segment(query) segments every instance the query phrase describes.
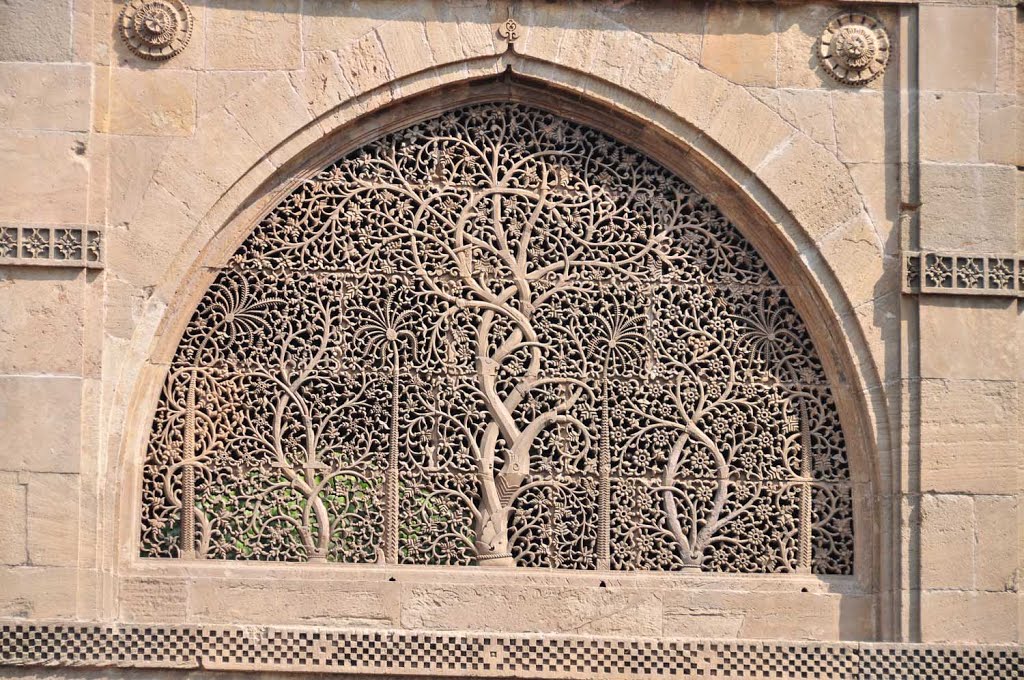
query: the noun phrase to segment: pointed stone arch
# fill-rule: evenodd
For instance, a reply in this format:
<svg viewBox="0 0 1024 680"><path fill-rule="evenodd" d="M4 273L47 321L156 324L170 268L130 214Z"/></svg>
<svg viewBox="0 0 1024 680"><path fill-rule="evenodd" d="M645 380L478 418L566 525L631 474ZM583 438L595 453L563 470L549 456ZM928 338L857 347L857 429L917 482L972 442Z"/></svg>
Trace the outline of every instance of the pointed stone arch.
<svg viewBox="0 0 1024 680"><path fill-rule="evenodd" d="M854 577L773 575L748 581L752 588L785 595L744 596L743 605L728 596L736 581L637 573L620 582L694 603L714 600L738 616L773 617L783 605L817 613L798 624L823 635L869 639L892 630L899 603L885 595L899 567L897 554L884 548L893 541L889 433L872 344L863 336L849 303L860 298L860 275L836 260L836 254L814 239L825 223L843 224L839 210L808 213L812 198L794 203L776 189L763 167L788 168L788 183L812 188L829 182L835 172L813 162L804 172L789 148L755 170L738 162L729 145L673 104L663 108L639 93L554 64L506 53L495 66L484 59L396 79L387 97L377 90L343 103L323 117L297 127L232 182L175 252L127 349L129 358L114 391L109 431L120 443L119 456L109 458L108 475L122 481L105 497L104 514L112 520L109 547L123 608L144 595L136 590L155 573L206 592L217 584L259 583L269 599L293 592L306 579L367 583L383 579L382 588L395 587L392 569L293 564L284 569L223 560L161 560L139 559L141 470L155 409L174 353L201 297L261 218L298 186L334 160L375 139L452 108L483 102L506 101L557 111L564 117L624 141L678 176L715 204L762 256L787 291L819 353L843 428L849 460L855 524ZM566 581L566 571L520 570L509 588L570 584L563 590L549 588L545 597L567 602L600 585L621 583L597 571L579 571ZM436 568L404 570L401 579L432 593L444 581L446 597L468 596L473 584L491 583L496 576L466 568L457 572ZM516 614L507 623L511 630L534 624Z"/></svg>
<svg viewBox="0 0 1024 680"><path fill-rule="evenodd" d="M381 136L306 178L273 207L220 270L187 326L171 362L155 417L143 479L142 555L361 562L776 572L852 573L853 567L853 496L844 437L826 373L799 313L757 249L707 199L662 165L613 137L553 113L506 101L460 107Z"/></svg>

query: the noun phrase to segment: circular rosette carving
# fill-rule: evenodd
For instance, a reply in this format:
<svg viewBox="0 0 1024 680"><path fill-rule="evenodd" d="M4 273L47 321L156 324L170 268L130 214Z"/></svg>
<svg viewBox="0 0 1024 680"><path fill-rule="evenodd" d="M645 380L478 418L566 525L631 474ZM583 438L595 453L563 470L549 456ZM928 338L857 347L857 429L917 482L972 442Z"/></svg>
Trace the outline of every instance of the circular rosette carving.
<svg viewBox="0 0 1024 680"><path fill-rule="evenodd" d="M127 0L120 16L119 31L125 43L132 52L143 58L153 60L166 60L180 53L187 45L190 39L194 22L190 9L182 0Z"/></svg>
<svg viewBox="0 0 1024 680"><path fill-rule="evenodd" d="M843 13L832 18L827 24L819 41L819 60L826 72L839 82L855 85L862 85L872 81L883 73L890 58L891 44L887 33L880 21L868 15L857 13Z"/></svg>

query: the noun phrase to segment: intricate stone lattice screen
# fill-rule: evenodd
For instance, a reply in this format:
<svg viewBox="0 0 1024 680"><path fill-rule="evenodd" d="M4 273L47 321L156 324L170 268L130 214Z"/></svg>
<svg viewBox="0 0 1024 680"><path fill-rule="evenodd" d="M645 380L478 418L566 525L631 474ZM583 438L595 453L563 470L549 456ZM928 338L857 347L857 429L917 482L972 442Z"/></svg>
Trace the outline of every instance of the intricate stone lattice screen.
<svg viewBox="0 0 1024 680"><path fill-rule="evenodd" d="M603 134L537 110L508 103L460 108L380 139L334 163L298 188L260 223L202 299L180 342L157 408L144 470L141 547L142 556L643 570L851 573L853 552L851 495L844 439L824 372L801 319L764 260L714 206L658 164Z"/></svg>

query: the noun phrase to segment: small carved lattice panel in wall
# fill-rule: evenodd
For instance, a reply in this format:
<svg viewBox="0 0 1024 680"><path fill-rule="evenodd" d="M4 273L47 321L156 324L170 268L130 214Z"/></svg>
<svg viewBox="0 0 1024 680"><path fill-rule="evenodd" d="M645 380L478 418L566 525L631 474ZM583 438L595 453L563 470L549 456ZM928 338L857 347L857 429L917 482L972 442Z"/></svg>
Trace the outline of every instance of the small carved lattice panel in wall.
<svg viewBox="0 0 1024 680"><path fill-rule="evenodd" d="M844 439L825 375L801 318L762 258L712 204L652 160L597 131L525 106L501 103L456 109L370 143L307 180L261 221L203 297L179 345L157 408L144 470L141 555L151 557L642 570L851 573L853 549L851 494Z"/></svg>

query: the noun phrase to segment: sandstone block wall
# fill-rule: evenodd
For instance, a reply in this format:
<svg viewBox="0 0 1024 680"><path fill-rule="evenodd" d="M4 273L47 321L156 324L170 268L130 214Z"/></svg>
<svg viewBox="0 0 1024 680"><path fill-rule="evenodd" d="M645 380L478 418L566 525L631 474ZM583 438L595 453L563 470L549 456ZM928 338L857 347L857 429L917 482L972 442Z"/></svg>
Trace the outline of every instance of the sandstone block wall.
<svg viewBox="0 0 1024 680"><path fill-rule="evenodd" d="M721 638L1019 643L1024 639L1024 502L1024 315L1024 182L1020 101L1024 72L1024 11L1008 0L872 2L558 2L267 0L192 0L193 34L182 53L163 62L143 61L123 44L115 28L122 3L109 0L11 0L0 7L0 227L28 244L34 235L82 237L82 253L62 258L14 253L0 259L0 618L20 620L267 624ZM303 163L416 108L469 97L466 82L507 73L509 78L559 92L558 105L636 121L642 138L670 140L700 186L735 219L747 219L771 250L766 257L818 318L816 336L838 381L859 496L857 575L850 578L506 574L498 580L472 572L145 562L137 558L138 475L160 373L201 290L196 282L251 226L253 217ZM881 78L859 87L837 83L815 57L816 42L831 16L854 7L878 17L894 42L891 60ZM913 260L921 267L959 259L1014 261L1019 281L1011 292L970 285L965 274L938 291L908 278ZM498 32L511 11L520 29L514 42ZM103 245L85 247L94 232Z"/></svg>

